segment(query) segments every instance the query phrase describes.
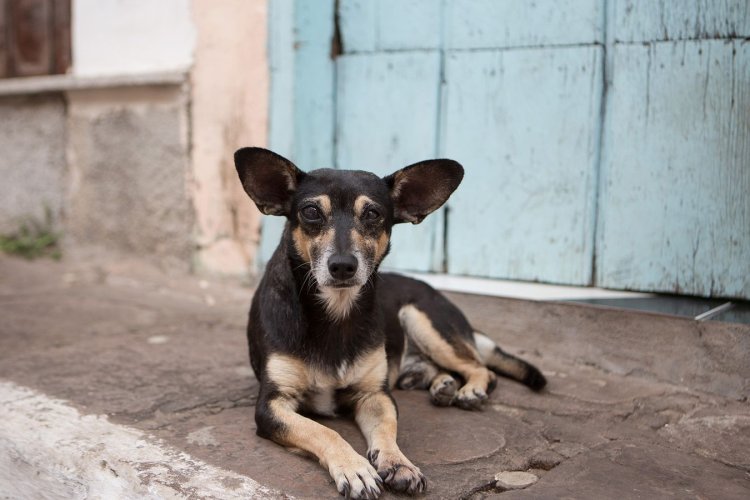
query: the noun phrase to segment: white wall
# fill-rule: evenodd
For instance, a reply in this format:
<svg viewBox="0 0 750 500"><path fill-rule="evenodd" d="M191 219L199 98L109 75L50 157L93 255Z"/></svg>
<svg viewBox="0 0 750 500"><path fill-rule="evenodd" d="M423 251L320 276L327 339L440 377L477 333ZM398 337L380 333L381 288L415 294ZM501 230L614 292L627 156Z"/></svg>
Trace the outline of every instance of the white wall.
<svg viewBox="0 0 750 500"><path fill-rule="evenodd" d="M73 74L80 76L102 76L182 70L187 70L192 63L195 40L195 31L190 12L191 0L73 0L72 38L73 46Z"/></svg>

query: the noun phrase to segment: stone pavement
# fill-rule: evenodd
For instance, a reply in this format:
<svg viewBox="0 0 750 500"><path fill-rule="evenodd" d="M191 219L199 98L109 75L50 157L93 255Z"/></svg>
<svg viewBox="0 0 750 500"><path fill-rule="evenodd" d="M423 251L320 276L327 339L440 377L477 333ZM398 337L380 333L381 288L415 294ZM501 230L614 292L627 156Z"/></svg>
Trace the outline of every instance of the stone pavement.
<svg viewBox="0 0 750 500"><path fill-rule="evenodd" d="M252 287L165 273L133 261L63 263L0 258L0 498L81 497L119 498L258 497L337 498L328 474L314 462L255 436L253 413L257 386L248 365L244 328ZM750 498L750 327L564 303L547 303L450 294L475 324L505 347L539 365L549 379L548 389L538 395L503 379L483 412L432 408L425 392L394 392L400 409L399 443L429 479L425 498ZM493 477L501 471L529 471L540 479L526 489L501 491ZM323 420L363 453L366 447L354 424L345 420Z"/></svg>

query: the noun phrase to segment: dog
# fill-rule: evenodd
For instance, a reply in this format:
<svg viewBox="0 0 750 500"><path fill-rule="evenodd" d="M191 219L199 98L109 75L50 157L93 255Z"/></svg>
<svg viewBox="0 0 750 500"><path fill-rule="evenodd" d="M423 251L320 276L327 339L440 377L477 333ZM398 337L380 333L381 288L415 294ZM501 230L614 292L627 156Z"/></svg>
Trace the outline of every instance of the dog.
<svg viewBox="0 0 750 500"><path fill-rule="evenodd" d="M431 402L439 406L455 405L463 409L479 410L496 383L496 375L508 377L540 391L547 381L536 367L501 350L489 337L475 330L457 307L425 283L399 275L378 272L379 265L389 252L392 225L407 222L416 224L443 205L464 178L461 164L447 159L429 160L411 165L383 178L365 171L322 169L305 173L288 160L266 149L250 147L237 150L233 159L244 189L263 214L287 217L284 232L253 297L247 331L251 365L260 385L255 414L258 435L291 449L313 455L330 474L340 494L348 498L377 498L384 489L414 495L426 490L424 474L397 447L397 408L390 389L429 389ZM368 445L367 458L358 454L339 434L304 415L353 415Z"/></svg>

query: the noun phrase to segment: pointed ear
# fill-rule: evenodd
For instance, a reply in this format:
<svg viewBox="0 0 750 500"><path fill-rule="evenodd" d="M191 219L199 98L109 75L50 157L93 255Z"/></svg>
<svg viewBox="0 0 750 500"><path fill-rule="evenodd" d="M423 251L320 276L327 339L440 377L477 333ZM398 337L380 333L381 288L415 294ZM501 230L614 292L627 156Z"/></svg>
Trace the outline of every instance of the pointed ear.
<svg viewBox="0 0 750 500"><path fill-rule="evenodd" d="M235 152L234 157L235 165L244 189L262 213L269 215L290 215L292 197L299 183L305 174L291 162L283 157L263 148L247 147Z"/></svg>
<svg viewBox="0 0 750 500"><path fill-rule="evenodd" d="M443 205L462 180L464 171L461 165L453 160L439 159L423 161L406 167L383 179L389 186L394 206L394 223L407 222L417 224L423 220L426 216Z"/></svg>

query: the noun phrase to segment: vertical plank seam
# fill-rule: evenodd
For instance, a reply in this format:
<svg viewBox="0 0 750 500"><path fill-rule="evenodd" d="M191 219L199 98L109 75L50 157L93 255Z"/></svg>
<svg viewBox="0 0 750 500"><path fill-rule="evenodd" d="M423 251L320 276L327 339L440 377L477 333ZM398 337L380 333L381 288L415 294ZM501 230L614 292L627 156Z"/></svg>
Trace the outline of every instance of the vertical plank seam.
<svg viewBox="0 0 750 500"><path fill-rule="evenodd" d="M345 43L341 29L339 9L340 9L340 0L334 0L334 41L331 43L338 43L338 54L332 57L332 104L332 117L331 162L332 168L337 169L341 168L338 162L338 115L339 63L341 55L343 55L345 50Z"/></svg>
<svg viewBox="0 0 750 500"><path fill-rule="evenodd" d="M445 59L446 55L445 40L446 0L440 0L440 11L438 63L439 67L437 86L435 137L434 154L438 157L444 156L443 144L444 126L444 119L443 115L445 107L443 103L445 86ZM434 224L432 248L433 254L430 266L434 270L444 273L448 271L448 257L449 203L448 201L442 210L442 234L438 234L438 224ZM439 266L435 265L438 259L433 253L441 251ZM443 241L436 241L439 237Z"/></svg>
<svg viewBox="0 0 750 500"><path fill-rule="evenodd" d="M602 79L599 120L597 130L597 148L595 156L593 187L594 191L593 210L591 226L592 248L590 286L598 286L600 278L598 271L598 262L602 248L601 241L604 228L605 219L602 214L603 208L602 198L604 193L607 173L604 166L607 154L607 129L608 113L610 106L614 56L615 35L614 30L614 16L617 0L603 0L602 24L603 52L601 63Z"/></svg>

